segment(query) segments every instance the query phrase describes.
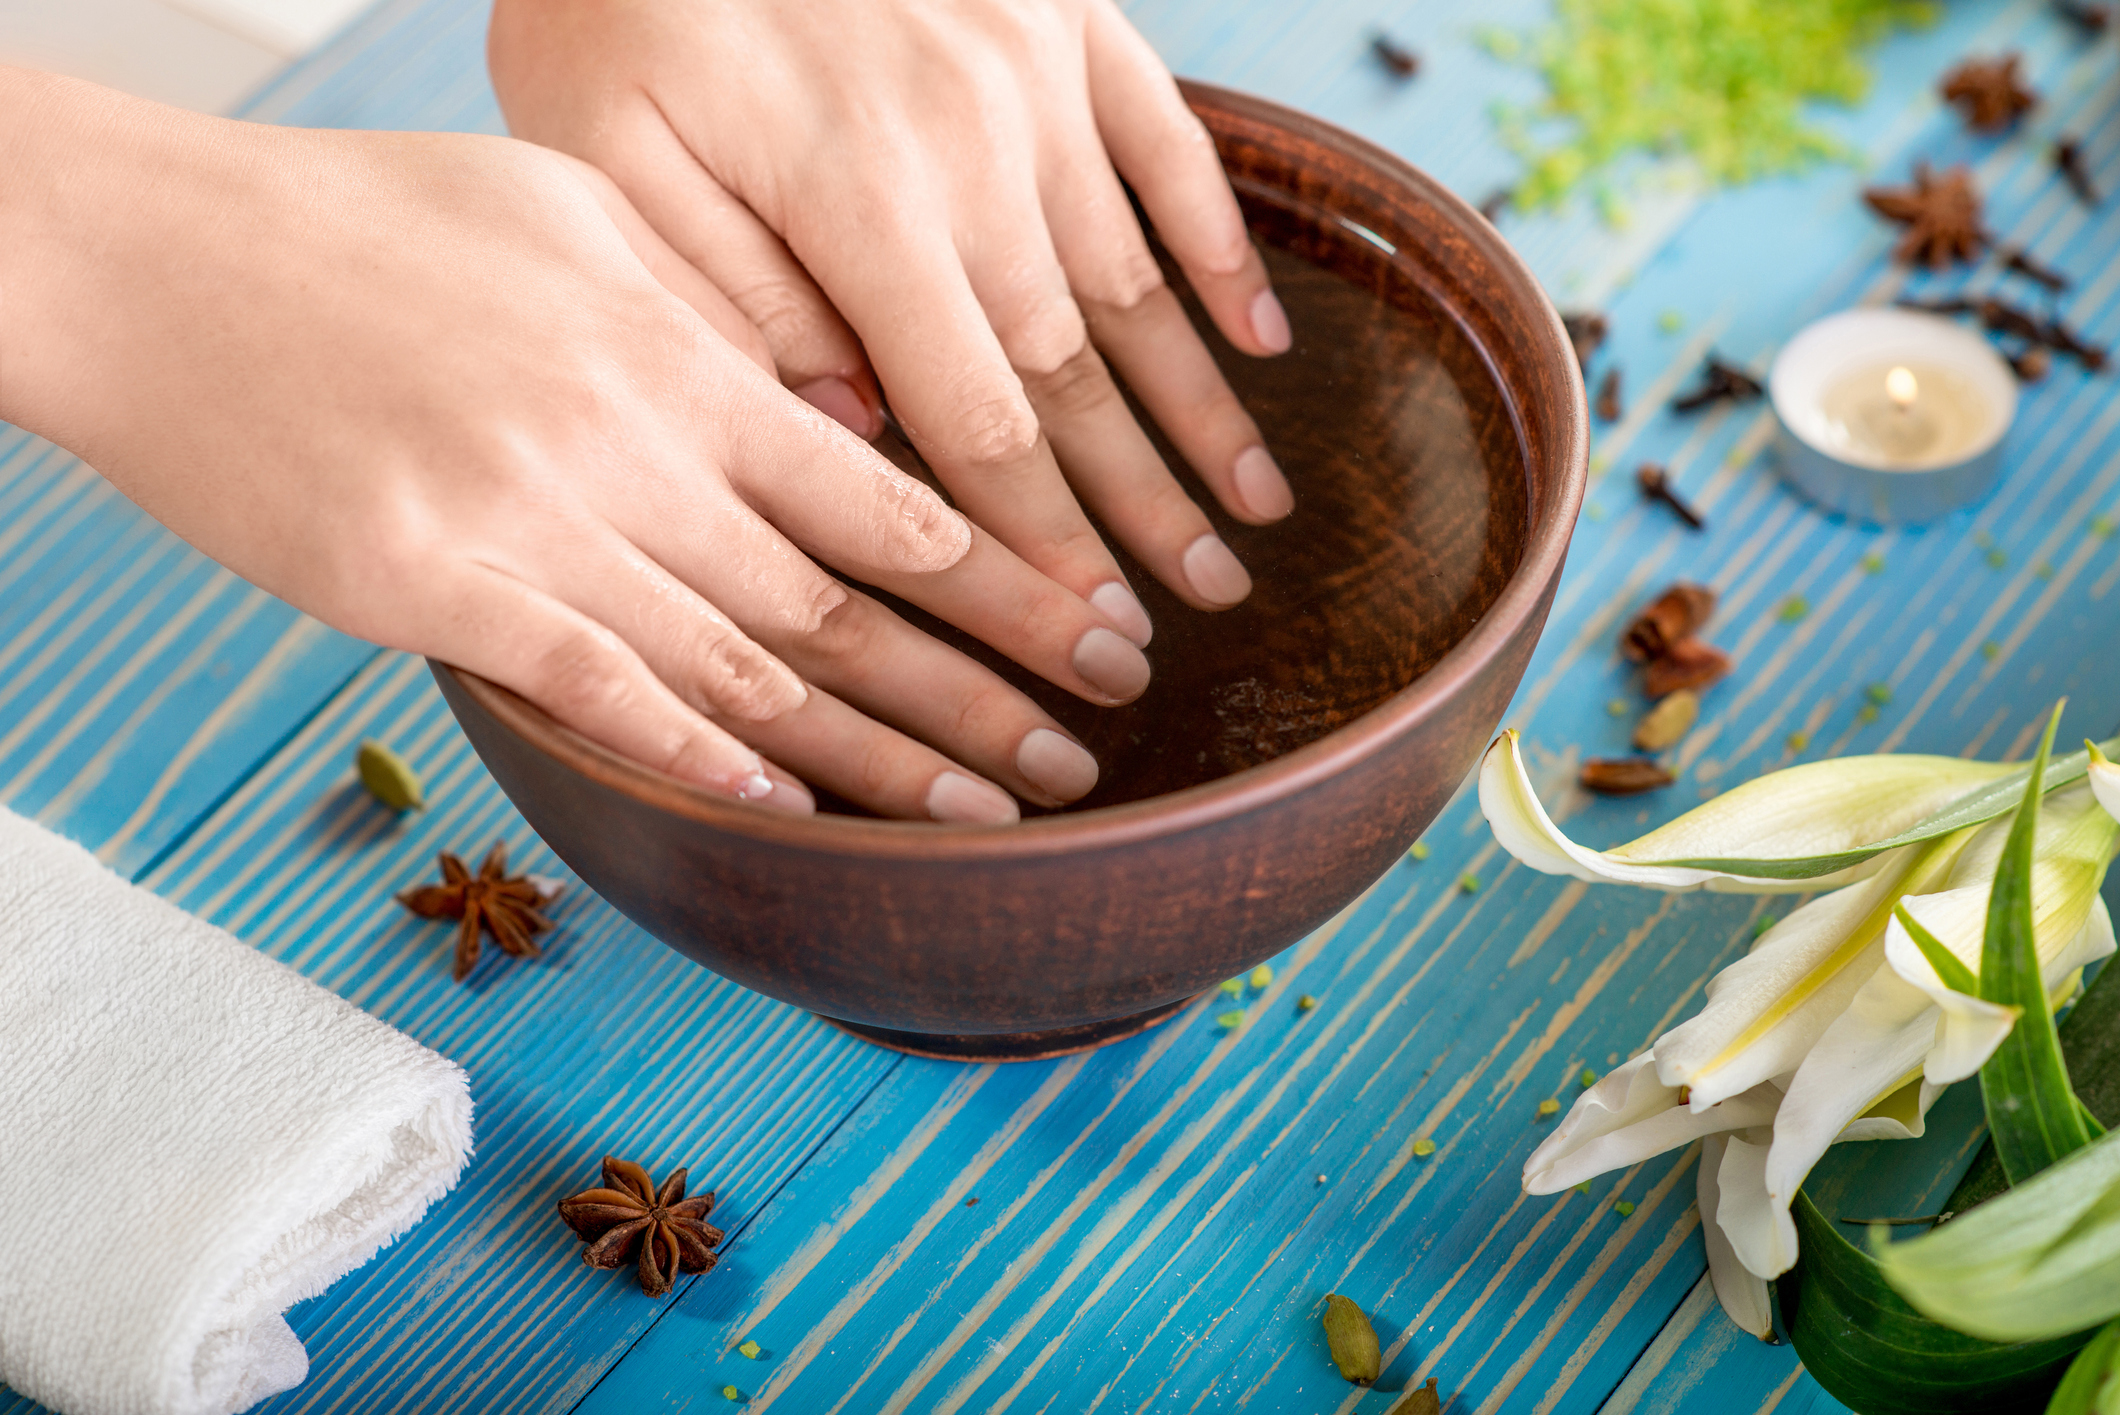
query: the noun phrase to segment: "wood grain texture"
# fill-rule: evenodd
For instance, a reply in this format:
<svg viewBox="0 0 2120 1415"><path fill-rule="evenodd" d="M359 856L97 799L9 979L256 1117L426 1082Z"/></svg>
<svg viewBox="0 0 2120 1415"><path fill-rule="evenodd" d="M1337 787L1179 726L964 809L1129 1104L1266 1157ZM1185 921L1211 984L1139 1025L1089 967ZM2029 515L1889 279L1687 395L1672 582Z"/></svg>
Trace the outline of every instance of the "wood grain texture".
<svg viewBox="0 0 2120 1415"><path fill-rule="evenodd" d="M1704 1292L1690 1154L1678 1153L1554 1198L1527 1199L1516 1185L1544 1097L1571 1100L1581 1068L1605 1070L1698 1006L1702 984L1790 902L1597 890L1509 865L1463 796L1428 831L1429 859L1396 863L1353 909L1286 953L1234 1032L1201 1007L1108 1052L1022 1067L982 1068L884 1058L689 966L577 891L548 966L484 965L467 990L446 986L446 929L394 918L383 895L422 872L431 846L508 838L528 863L543 857L466 750L416 665L383 658L203 824L204 800L167 793L146 819L176 850L150 882L471 1066L480 1105L480 1153L462 1191L405 1242L295 1315L316 1373L266 1410L716 1410L733 1383L752 1409L1383 1412L1392 1396L1351 1392L1332 1375L1314 1316L1327 1290L1351 1294L1377 1317L1391 1385L1437 1375L1454 1411L1828 1412L1836 1408L1782 1351L1736 1338ZM2120 510L2120 409L2109 384L2067 366L2027 391L1996 497L1926 528L1874 532L1819 518L1773 479L1757 406L1676 418L1659 410L1710 347L1756 368L1804 320L1858 301L1997 286L1993 268L1912 282L1882 261L1891 238L1854 201L1865 173L1836 167L1733 194L1651 193L1619 234L1581 213L1503 223L1563 302L1607 299L1634 407L1596 449L1612 480L1594 490L1545 637L1511 709L1555 812L1587 843L1611 845L1764 768L1851 750L2021 754L2053 696L2072 695L2064 733L2103 735L2120 715L2120 554L2094 521ZM2083 45L2033 0L1954 0L1938 28L1884 46L1874 98L1830 122L1883 175L1918 156L1974 164L1997 233L2079 278L2060 310L2095 340L2120 341L2120 206L2086 210L2051 176L2043 146L2060 130L2084 132L2101 183L2120 187L2113 49ZM1132 9L1177 68L1318 111L1433 169L1475 200L1508 176L1484 104L1528 85L1471 45L1475 26L1535 19L1532 0L1281 7L1211 0L1143 0ZM282 122L493 128L477 0L392 0L260 99L255 115ZM550 1204L607 1143L637 1146L650 1166L687 1159L737 1218L723 1266L660 1307L570 1263ZM1682 780L1661 796L1593 802L1568 789L1578 759L1622 750L1638 694L1612 640L1639 603L1676 577L1714 583L1723 599L1709 633L1740 660L1675 758ZM1828 1211L1913 1212L1944 1193L1977 1144L1978 1095L1962 1086L1940 1103L1922 1142L1844 1147L1819 1178ZM2016 48L2048 103L2009 141L1964 138L1928 87L1964 51ZM348 792L352 735L385 734L431 775L438 814L395 828ZM1634 498L1634 461L1658 460L1711 523L1696 536ZM1427 54L1423 78L1401 88L1374 68L1365 44L1380 22ZM155 715L97 726L92 749L170 759ZM91 597L135 563L121 550L81 561ZM46 713L18 750L40 753L73 711ZM3 735L54 688L0 706ZM1892 693L1873 722L1860 715L1872 682ZM192 620L209 631L233 612L217 601ZM141 766L110 779L147 800Z"/></svg>

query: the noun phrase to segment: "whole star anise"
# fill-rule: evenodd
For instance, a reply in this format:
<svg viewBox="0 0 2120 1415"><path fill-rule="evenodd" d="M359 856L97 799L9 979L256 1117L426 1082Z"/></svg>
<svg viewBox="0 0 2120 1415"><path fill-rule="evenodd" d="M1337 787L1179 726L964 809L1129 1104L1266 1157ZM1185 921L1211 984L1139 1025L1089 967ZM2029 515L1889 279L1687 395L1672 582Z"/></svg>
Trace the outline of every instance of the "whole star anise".
<svg viewBox="0 0 2120 1415"><path fill-rule="evenodd" d="M583 1262L597 1269L616 1269L638 1254L638 1276L643 1291L652 1298L667 1294L679 1272L707 1272L719 1261L713 1250L723 1239L722 1231L703 1222L715 1203L713 1193L685 1198L687 1169L679 1168L657 1189L642 1166L607 1156L602 1161L603 1185L559 1201L560 1217L584 1239Z"/></svg>
<svg viewBox="0 0 2120 1415"><path fill-rule="evenodd" d="M1958 106L1971 127L1979 131L1997 131L2007 127L2037 102L2037 96L2018 82L2020 55L2013 53L1991 61L1966 60L1944 77L1940 91L1945 100Z"/></svg>
<svg viewBox="0 0 2120 1415"><path fill-rule="evenodd" d="M1981 224L1982 202L1966 167L1958 165L1937 178L1925 163L1916 164L1912 188L1865 188L1864 201L1879 214L1908 228L1893 252L1895 259L1907 264L1926 264L1939 269L1953 261L1973 259L1987 240Z"/></svg>
<svg viewBox="0 0 2120 1415"><path fill-rule="evenodd" d="M540 910L559 897L560 888L525 876L507 876L505 844L495 844L474 878L461 859L447 850L438 854L443 883L415 887L396 896L407 909L421 917L460 919L452 974L459 982L469 974L481 954L481 931L489 932L501 949L512 956L535 958L543 956L533 936L555 926Z"/></svg>

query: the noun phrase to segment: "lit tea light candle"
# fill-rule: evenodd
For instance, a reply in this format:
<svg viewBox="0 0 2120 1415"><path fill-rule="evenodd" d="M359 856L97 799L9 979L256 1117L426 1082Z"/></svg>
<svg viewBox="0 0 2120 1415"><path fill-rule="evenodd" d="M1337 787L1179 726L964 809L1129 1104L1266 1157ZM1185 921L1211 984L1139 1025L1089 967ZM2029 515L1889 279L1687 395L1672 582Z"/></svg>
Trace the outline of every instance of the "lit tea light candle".
<svg viewBox="0 0 2120 1415"><path fill-rule="evenodd" d="M2000 470L2000 443L2016 411L2017 383L2005 360L1981 337L1943 318L1915 311L1881 308L1846 311L1809 325L1783 348L1769 377L1770 393L1782 430L1779 461L1784 477L1806 497L1831 511L1870 521L1903 522L1927 520L1986 495Z"/></svg>

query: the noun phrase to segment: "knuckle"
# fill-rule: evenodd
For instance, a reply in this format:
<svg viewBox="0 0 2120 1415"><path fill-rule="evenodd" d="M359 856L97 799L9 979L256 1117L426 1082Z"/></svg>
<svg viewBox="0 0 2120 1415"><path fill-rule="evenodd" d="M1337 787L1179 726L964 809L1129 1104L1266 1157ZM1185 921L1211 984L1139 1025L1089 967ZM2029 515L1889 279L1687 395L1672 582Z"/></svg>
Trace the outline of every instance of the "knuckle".
<svg viewBox="0 0 2120 1415"><path fill-rule="evenodd" d="M1082 314L1072 299L1042 300L1036 310L1014 325L1005 341L1012 365L1022 372L1033 376L1048 374L1061 367L1087 346L1087 331Z"/></svg>
<svg viewBox="0 0 2120 1415"><path fill-rule="evenodd" d="M1028 381L1036 401L1044 405L1048 416L1062 418L1079 416L1106 405L1118 396L1116 387L1103 361L1094 348L1085 345L1051 372Z"/></svg>
<svg viewBox="0 0 2120 1415"><path fill-rule="evenodd" d="M638 709L638 688L625 671L624 650L613 633L598 626L581 626L566 630L560 637L536 650L527 672L537 700L557 717L578 722L611 720Z"/></svg>
<svg viewBox="0 0 2120 1415"><path fill-rule="evenodd" d="M844 590L836 585L844 599L819 615L814 625L803 634L802 649L806 667L811 677L828 676L840 683L858 675L877 637L874 631L878 607L867 596Z"/></svg>
<svg viewBox="0 0 2120 1415"><path fill-rule="evenodd" d="M1035 454L1040 438L1038 419L1017 389L973 402L962 414L949 443L954 459L976 472L1005 473L1027 464Z"/></svg>

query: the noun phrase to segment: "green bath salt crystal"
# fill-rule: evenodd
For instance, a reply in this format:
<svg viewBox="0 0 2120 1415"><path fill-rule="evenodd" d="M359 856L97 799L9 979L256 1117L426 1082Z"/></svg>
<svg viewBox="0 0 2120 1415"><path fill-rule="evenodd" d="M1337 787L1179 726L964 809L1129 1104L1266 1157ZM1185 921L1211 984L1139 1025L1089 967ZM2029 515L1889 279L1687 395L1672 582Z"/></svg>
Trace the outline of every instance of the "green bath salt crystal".
<svg viewBox="0 0 2120 1415"><path fill-rule="evenodd" d="M746 1341L737 1350L748 1359L757 1360L762 1355L762 1349L756 1341Z"/></svg>

